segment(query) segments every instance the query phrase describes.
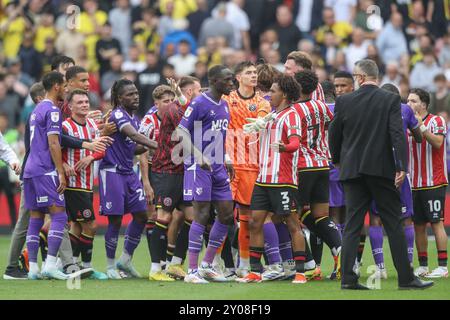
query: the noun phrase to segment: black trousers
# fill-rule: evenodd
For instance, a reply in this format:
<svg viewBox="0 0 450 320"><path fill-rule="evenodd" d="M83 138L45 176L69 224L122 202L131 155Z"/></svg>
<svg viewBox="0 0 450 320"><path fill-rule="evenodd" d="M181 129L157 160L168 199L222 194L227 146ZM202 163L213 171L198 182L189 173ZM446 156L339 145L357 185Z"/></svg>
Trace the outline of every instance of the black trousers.
<svg viewBox="0 0 450 320"><path fill-rule="evenodd" d="M364 224L364 219L373 198L376 202L379 214L388 237L391 252L394 264L398 274L398 282L400 286L408 283L414 279L413 271L408 260L407 245L404 234L401 216L401 203L399 190L395 186L393 180L374 176L362 175L361 177L349 180L343 181L344 190L346 199L346 223L343 236L341 260L342 284L355 284L358 280L357 275L353 272L353 268L357 254L357 250L360 238L360 234Z"/></svg>

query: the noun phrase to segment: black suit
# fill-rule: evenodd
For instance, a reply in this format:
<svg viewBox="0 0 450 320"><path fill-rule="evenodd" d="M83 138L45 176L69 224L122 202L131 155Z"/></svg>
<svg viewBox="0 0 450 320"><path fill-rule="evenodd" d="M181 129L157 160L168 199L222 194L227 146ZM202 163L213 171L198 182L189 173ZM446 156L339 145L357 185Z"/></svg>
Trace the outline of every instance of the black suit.
<svg viewBox="0 0 450 320"><path fill-rule="evenodd" d="M335 106L335 117L329 128L329 140L333 163L340 163L340 179L343 183L346 199L347 216L343 239L341 259L342 265L342 284L353 284L357 282L357 277L353 270L353 266L355 262L360 233L364 223L364 218L371 201L375 200L386 232L389 238L389 242L395 266L398 272L400 285L408 283L413 280L413 274L408 260L406 243L402 226L400 193L394 185L396 171L406 171L407 155L406 137L403 131L401 114L400 97L381 89L374 85L363 85L360 89L354 92L337 98Z"/></svg>

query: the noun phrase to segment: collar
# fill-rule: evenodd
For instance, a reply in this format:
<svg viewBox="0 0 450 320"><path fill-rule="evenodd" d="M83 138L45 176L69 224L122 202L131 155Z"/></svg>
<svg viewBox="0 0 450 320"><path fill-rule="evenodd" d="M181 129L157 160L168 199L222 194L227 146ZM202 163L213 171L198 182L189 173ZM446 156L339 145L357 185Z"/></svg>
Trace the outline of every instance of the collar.
<svg viewBox="0 0 450 320"><path fill-rule="evenodd" d="M365 85L373 85L378 87L378 83L374 81L366 81L364 82L360 85L361 87Z"/></svg>

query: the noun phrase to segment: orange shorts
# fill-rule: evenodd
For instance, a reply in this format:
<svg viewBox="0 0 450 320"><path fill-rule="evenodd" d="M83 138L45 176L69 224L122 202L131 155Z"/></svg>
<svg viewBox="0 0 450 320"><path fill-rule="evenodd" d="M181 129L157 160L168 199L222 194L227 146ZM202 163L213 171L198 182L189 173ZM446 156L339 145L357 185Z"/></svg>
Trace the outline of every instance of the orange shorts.
<svg viewBox="0 0 450 320"><path fill-rule="evenodd" d="M231 183L232 195L234 201L240 204L249 206L251 202L251 199L254 186L258 176L258 172L254 171L235 170L235 175L234 179Z"/></svg>

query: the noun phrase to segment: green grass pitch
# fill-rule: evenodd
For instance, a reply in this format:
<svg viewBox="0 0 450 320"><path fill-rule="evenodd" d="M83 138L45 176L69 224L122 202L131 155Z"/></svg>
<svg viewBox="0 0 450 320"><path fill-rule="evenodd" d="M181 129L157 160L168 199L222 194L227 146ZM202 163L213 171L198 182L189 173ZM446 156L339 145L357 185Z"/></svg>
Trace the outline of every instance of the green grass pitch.
<svg viewBox="0 0 450 320"><path fill-rule="evenodd" d="M396 274L389 251L387 240L385 237L385 258L388 274L388 280L381 280L381 290L361 291L341 291L339 282L327 280L309 282L303 285L295 285L287 281L279 281L256 284L214 283L203 285L187 284L181 281L170 283L153 282L146 278L140 279L110 280L103 281L81 280L80 289L69 289L65 281L48 280L34 281L24 281L0 280L0 299L69 299L111 299L115 300L138 299L163 300L168 299L175 300L196 299L213 300L237 300L242 299L265 300L344 299L401 299L405 300L420 299L450 299L450 278L436 280L433 288L422 291L398 291L397 286L397 279ZM150 261L145 237L137 249L133 260L136 267L143 275L148 275ZM93 262L96 269L104 271L106 267L105 253L103 236L99 236L95 242ZM365 271L373 262L368 240L364 252L361 283L365 283L369 275ZM0 272L4 272L9 244L9 237L3 236L0 240ZM331 256L325 245L322 266L325 276L330 273L332 266ZM434 241L429 241L429 260L430 268L436 267L437 263L435 245ZM123 237L119 242L118 254L123 244Z"/></svg>

